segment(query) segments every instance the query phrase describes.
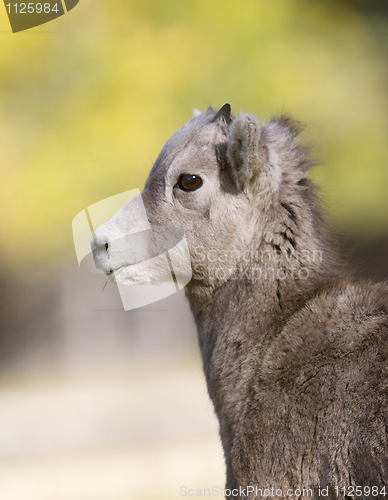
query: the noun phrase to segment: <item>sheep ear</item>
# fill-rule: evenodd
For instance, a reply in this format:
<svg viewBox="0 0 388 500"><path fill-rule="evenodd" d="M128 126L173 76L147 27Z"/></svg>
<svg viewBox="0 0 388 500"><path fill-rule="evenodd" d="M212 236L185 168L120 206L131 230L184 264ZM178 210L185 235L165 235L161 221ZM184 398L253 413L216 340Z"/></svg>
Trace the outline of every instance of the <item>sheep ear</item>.
<svg viewBox="0 0 388 500"><path fill-rule="evenodd" d="M231 176L236 184L241 190L246 191L248 187L253 180L259 167L262 162L263 152L260 146L260 126L256 118L250 115L243 115L234 119L230 128L226 154Z"/></svg>
<svg viewBox="0 0 388 500"><path fill-rule="evenodd" d="M229 103L226 103L226 104L222 106L218 112L217 112L212 120L212 123L215 123L221 120L223 120L228 124L232 123L231 112L231 107Z"/></svg>

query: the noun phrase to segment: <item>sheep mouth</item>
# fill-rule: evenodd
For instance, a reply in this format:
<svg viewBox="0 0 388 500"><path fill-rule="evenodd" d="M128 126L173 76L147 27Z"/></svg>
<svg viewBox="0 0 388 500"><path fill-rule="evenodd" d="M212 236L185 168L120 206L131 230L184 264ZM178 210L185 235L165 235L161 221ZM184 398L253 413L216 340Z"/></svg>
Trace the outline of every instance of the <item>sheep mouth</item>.
<svg viewBox="0 0 388 500"><path fill-rule="evenodd" d="M110 270L109 272L104 272L104 275L109 279L106 281L110 281L114 283L114 280L117 275L124 269L132 265L133 264L126 264L114 270Z"/></svg>
<svg viewBox="0 0 388 500"><path fill-rule="evenodd" d="M108 272L104 272L104 275L108 278L105 282L101 291L104 291L105 288L108 283L109 282L110 282L115 285L117 285L116 277L118 273L122 271L125 268L130 266L130 264L125 264L127 265L124 265L115 270L111 270Z"/></svg>

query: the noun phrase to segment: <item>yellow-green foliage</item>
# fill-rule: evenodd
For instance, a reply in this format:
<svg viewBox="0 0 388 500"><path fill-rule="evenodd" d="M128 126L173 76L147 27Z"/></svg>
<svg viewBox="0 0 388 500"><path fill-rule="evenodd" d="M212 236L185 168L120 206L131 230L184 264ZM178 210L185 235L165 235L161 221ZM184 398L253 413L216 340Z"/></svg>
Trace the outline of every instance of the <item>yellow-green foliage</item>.
<svg viewBox="0 0 388 500"><path fill-rule="evenodd" d="M80 0L79 5L63 17L24 33L4 34L10 29L5 9L0 6L0 81L1 209L0 228L4 243L1 250L10 264L72 252L71 221L76 214L87 206L111 195L143 185L148 171L165 140L191 116L192 108L218 107L229 101L234 112L251 112L264 120L284 111L309 125L302 139L317 144L314 154L324 166L316 168L312 175L324 188L326 205L340 227L349 232L380 233L386 231L388 219L387 68L384 51L379 49L374 29L388 30L383 20L374 25L349 8L339 7L336 1L280 0L187 0Z"/></svg>

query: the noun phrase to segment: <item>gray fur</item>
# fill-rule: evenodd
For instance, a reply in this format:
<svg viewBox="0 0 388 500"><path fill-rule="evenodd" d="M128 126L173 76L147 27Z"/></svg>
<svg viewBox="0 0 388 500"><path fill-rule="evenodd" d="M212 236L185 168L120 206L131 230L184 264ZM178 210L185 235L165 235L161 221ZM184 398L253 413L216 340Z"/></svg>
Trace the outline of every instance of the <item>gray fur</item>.
<svg viewBox="0 0 388 500"><path fill-rule="evenodd" d="M147 180L142 196L151 225L174 225L183 229L189 244L194 276L185 290L196 322L208 391L218 417L226 464L227 488L244 490L231 498L256 498L255 493L247 495L246 486L281 489L286 499L288 489L312 488L314 498L350 498L334 488L357 486L378 486L380 492L373 498L386 498L380 491L388 480L387 425L388 288L386 284L354 283L344 275L328 239L321 213L316 203L315 188L306 177L310 166L303 148L296 146L297 128L288 118L281 118L262 125L252 116L231 117L226 106L218 114L211 108L191 119L164 146ZM192 192L184 192L176 185L181 174L194 174L202 176L203 186ZM114 236L107 224L95 235L100 245ZM122 212L122 225L129 224L130 208ZM319 489L327 487L328 497L319 496ZM371 498L364 493L357 498Z"/></svg>

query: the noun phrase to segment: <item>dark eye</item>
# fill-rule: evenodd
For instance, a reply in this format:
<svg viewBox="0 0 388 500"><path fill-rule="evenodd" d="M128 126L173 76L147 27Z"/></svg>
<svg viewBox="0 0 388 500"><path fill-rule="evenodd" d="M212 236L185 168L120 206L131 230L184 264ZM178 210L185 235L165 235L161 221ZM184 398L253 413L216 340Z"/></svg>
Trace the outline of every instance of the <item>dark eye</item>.
<svg viewBox="0 0 388 500"><path fill-rule="evenodd" d="M196 175L186 174L182 174L179 178L177 183L175 187L178 187L184 191L193 191L201 187L203 183L203 182L200 176Z"/></svg>

